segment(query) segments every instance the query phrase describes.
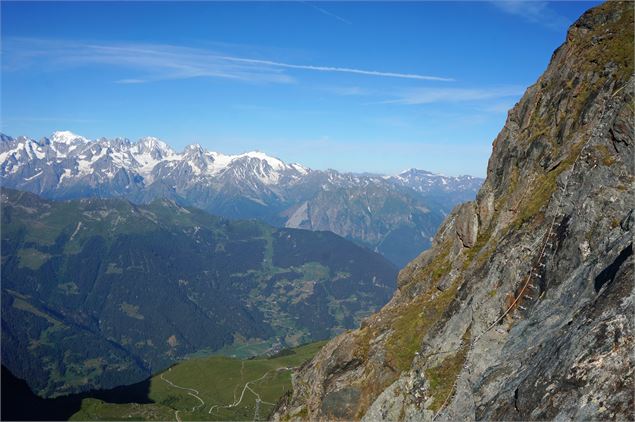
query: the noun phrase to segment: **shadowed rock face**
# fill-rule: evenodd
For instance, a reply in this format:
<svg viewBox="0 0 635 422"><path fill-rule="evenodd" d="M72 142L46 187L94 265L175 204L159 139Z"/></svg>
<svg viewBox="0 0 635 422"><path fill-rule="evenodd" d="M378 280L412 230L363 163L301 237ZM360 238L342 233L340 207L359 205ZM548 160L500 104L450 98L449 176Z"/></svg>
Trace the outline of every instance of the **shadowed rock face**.
<svg viewBox="0 0 635 422"><path fill-rule="evenodd" d="M509 113L505 126L494 141L486 180L475 201L456 207L440 228L431 247L400 272L399 290L381 311L364 320L360 329L346 333L329 342L294 378L294 394L280 403L274 419L309 417L313 419L426 420L631 419L635 409L633 398L633 268L634 150L633 127L633 4L609 2L588 11L569 29L566 42L555 52L546 71Z"/></svg>

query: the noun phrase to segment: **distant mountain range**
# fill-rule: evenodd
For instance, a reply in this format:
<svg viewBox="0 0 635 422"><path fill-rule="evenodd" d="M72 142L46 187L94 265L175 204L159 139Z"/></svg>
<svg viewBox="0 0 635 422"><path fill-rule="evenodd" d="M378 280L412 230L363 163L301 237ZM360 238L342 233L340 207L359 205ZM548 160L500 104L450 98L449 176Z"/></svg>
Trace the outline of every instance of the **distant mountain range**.
<svg viewBox="0 0 635 422"><path fill-rule="evenodd" d="M23 137L0 136L0 179L3 186L33 192L50 199L72 199L86 197L122 197L137 203L148 203L157 198L167 198L185 206L193 206L223 217L238 219L259 219L275 226L332 231L380 253L399 266L403 266L430 245L430 240L443 219L457 203L473 199L482 182L480 178L470 176L448 177L413 168L396 176L343 173L332 170L322 171L310 169L299 164L289 164L260 152L229 155L207 151L199 145L189 145L179 154L158 138L148 137L132 142L123 138L90 140L65 130L39 140Z"/></svg>
<svg viewBox="0 0 635 422"><path fill-rule="evenodd" d="M332 233L283 228L277 229L258 221L228 220L162 198L147 205L135 205L123 199L87 199L68 201L48 201L30 193L2 188L2 207L2 362L14 375L27 380L36 394L48 396L136 382L190 354L202 351L241 355L250 348L256 352L327 338L358 325L363 318L383 305L394 292L397 268L382 256Z"/></svg>

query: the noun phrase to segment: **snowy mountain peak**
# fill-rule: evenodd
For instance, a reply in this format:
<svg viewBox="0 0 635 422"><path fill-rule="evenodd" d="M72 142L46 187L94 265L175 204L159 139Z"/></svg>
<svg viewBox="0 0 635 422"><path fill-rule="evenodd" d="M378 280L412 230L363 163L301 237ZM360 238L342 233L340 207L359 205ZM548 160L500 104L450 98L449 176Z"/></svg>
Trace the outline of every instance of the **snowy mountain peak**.
<svg viewBox="0 0 635 422"><path fill-rule="evenodd" d="M459 191L473 191L475 194L482 180L471 176L447 176L440 174L414 168L411 168L400 173L396 176L390 176L386 178L396 180L401 184L417 191L421 192L437 190L446 192Z"/></svg>
<svg viewBox="0 0 635 422"><path fill-rule="evenodd" d="M148 162L150 158L154 160L160 160L166 158L175 154L171 147L166 143L158 138L154 137L143 137L135 145L136 153L141 155L148 156L142 161Z"/></svg>
<svg viewBox="0 0 635 422"><path fill-rule="evenodd" d="M262 152L258 151L250 151L236 156L236 158L242 158L246 157L251 158L255 158L266 162L269 166L275 170L283 170L289 167L285 163L277 158L268 155Z"/></svg>
<svg viewBox="0 0 635 422"><path fill-rule="evenodd" d="M54 131L50 137L50 141L57 143L66 144L70 144L76 141L84 142L85 143L90 141L86 138L69 131Z"/></svg>
<svg viewBox="0 0 635 422"><path fill-rule="evenodd" d="M476 192L481 179L465 177L448 177L422 170L410 169L395 176L381 176L369 174L351 174L334 171L315 171L298 164L288 164L277 158L260 151L251 151L240 154L230 155L209 151L197 144L191 144L177 154L168 144L156 137L144 137L134 143L122 138L112 139L102 138L92 141L68 131L59 131L39 142L23 137L13 138L3 135L0 145L0 178L7 186L42 192L60 189L93 190L144 195L143 190L154 185L151 189L162 192L167 188L179 192L184 192L214 189L225 189L233 195L240 194L251 200L269 195L276 197L297 184L321 184L328 190L332 186L362 186L385 183L408 188L420 193L441 192Z"/></svg>
<svg viewBox="0 0 635 422"><path fill-rule="evenodd" d="M310 169L300 164L296 163L293 163L289 165L291 167L300 173L304 175L308 174L310 170Z"/></svg>
<svg viewBox="0 0 635 422"><path fill-rule="evenodd" d="M196 155L201 155L206 153L206 150L199 144L191 144L186 146L183 152L183 155L187 156Z"/></svg>
<svg viewBox="0 0 635 422"><path fill-rule="evenodd" d="M143 148L152 149L167 150L172 151L171 147L166 143L160 139L155 137L148 136L140 139L137 143L138 146Z"/></svg>
<svg viewBox="0 0 635 422"><path fill-rule="evenodd" d="M203 147L200 144L196 143L195 144L191 144L186 146L185 148L186 152L188 150L192 150L203 151Z"/></svg>
<svg viewBox="0 0 635 422"><path fill-rule="evenodd" d="M404 178L408 178L421 176L430 177L444 177L443 175L427 171L414 168L410 168L406 170L405 170L398 174L398 177Z"/></svg>

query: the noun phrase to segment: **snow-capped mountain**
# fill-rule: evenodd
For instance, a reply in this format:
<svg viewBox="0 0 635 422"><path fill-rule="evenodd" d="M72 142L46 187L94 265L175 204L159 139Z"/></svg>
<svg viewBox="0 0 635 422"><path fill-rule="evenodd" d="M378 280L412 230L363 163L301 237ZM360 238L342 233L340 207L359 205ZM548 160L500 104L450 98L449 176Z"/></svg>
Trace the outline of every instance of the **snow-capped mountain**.
<svg viewBox="0 0 635 422"><path fill-rule="evenodd" d="M257 151L228 155L207 150L199 145L189 145L180 153L158 138L146 137L134 142L124 138L91 140L67 131L59 131L39 140L23 137L0 136L0 179L3 186L33 192L52 199L68 199L90 196L120 196L141 204L165 197L230 218L258 218L274 225L320 230L329 230L375 249L399 264L405 263L426 247L445 214L457 203L473 198L483 180L470 176L448 177L413 168L396 176L343 173L332 170L325 171L313 170L298 164L288 164L279 159Z"/></svg>
<svg viewBox="0 0 635 422"><path fill-rule="evenodd" d="M468 191L472 190L476 187L480 186L482 179L472 176L467 175L457 176L446 176L419 169L411 168L395 176L387 176L396 182L420 192L443 191L449 192L464 191Z"/></svg>
<svg viewBox="0 0 635 422"><path fill-rule="evenodd" d="M266 185L276 184L285 176L296 177L306 174L308 169L296 164L288 165L278 159L259 152L250 152L238 155L226 155L205 150L199 145L190 145L181 153L175 152L169 145L157 138L145 137L134 143L122 138L110 139L103 138L93 141L67 131L60 131L38 141L25 137L13 138L3 135L0 161L3 179L10 175L31 171L34 165L41 168L45 166L59 174L57 186L62 186L76 183L86 176L93 176L98 180L105 181L114 179L118 172L122 171L142 177L136 181L148 185L159 177L170 177L178 174L187 175L195 179L217 178L228 172L237 177L245 177Z"/></svg>

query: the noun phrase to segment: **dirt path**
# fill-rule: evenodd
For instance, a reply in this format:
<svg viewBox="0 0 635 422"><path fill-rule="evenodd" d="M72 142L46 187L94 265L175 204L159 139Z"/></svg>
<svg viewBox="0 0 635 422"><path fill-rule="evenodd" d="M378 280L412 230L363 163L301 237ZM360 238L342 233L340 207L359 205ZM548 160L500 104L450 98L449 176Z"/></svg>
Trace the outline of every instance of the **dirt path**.
<svg viewBox="0 0 635 422"><path fill-rule="evenodd" d="M264 379L272 372L276 372L296 369L289 367L282 367L280 368L272 369L268 371L259 378L246 382L243 388L239 399L228 405L212 405L207 413L210 415L215 408L230 408L237 407L242 401L244 397L246 391L249 390L256 398L256 402L266 404L271 406L275 406L275 403L268 402L261 399L260 395L249 386ZM241 377L242 380L242 373Z"/></svg>
<svg viewBox="0 0 635 422"><path fill-rule="evenodd" d="M165 378L163 372L160 376L160 380L161 379L172 387L183 390L187 391L187 394L195 398L200 401L200 404L193 407L191 411L193 412L205 405L205 402L199 396L199 391L195 389L181 386L175 384L171 381ZM175 410L175 417L178 422L182 422L178 414L181 410ZM172 371L169 367L168 372Z"/></svg>

